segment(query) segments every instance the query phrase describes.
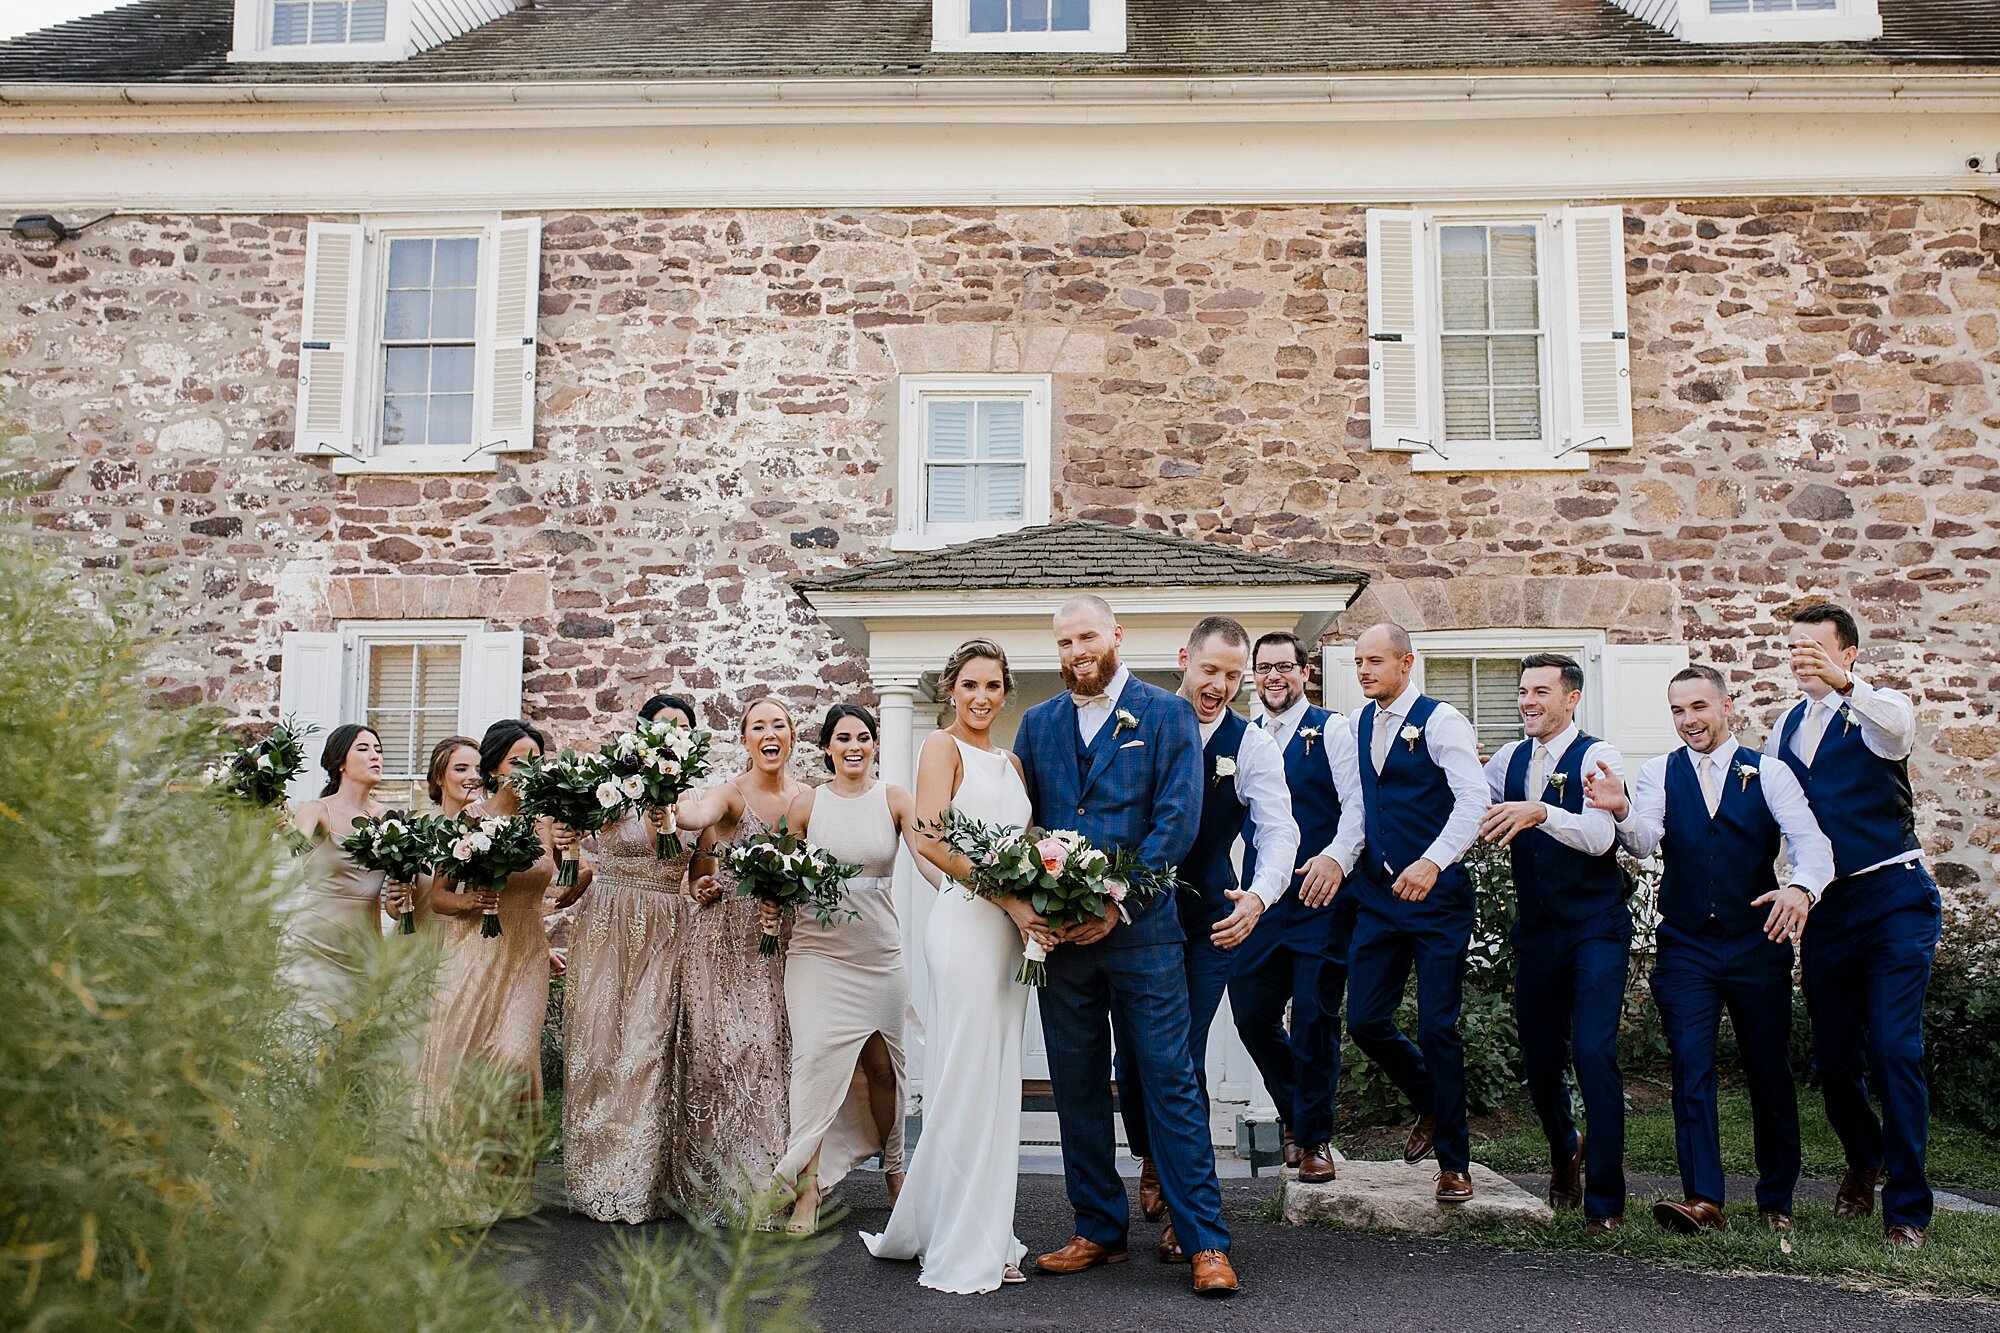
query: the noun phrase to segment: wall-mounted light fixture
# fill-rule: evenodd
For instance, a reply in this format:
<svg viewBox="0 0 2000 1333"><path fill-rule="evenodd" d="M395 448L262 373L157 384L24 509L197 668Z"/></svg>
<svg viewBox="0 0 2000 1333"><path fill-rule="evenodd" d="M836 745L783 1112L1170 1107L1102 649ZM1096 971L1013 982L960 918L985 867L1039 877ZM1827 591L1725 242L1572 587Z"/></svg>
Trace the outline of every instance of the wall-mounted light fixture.
<svg viewBox="0 0 2000 1333"><path fill-rule="evenodd" d="M17 240L57 243L80 234L89 228L116 215L107 213L97 218L79 224L67 224L50 214L34 214L17 217L10 229Z"/></svg>

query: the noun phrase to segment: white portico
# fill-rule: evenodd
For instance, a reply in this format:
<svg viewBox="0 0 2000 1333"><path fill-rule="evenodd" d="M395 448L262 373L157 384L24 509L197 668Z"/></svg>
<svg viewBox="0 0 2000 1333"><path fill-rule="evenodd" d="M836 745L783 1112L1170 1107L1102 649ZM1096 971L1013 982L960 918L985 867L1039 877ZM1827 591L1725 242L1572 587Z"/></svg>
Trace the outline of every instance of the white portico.
<svg viewBox="0 0 2000 1333"><path fill-rule="evenodd" d="M1328 623L1360 594L1368 576L1353 570L1320 567L1132 528L1081 520L1036 527L801 581L798 589L824 620L867 658L883 721L881 762L884 779L910 786L918 745L939 723L935 673L954 647L971 637L991 638L1005 649L1017 684L995 734L1008 745L1022 711L1062 689L1050 618L1065 598L1085 590L1107 598L1123 627L1122 659L1134 672L1169 689L1178 685L1178 652L1196 620L1221 613L1241 621L1251 636L1286 629L1315 644ZM1236 1111L1270 1101L1233 1029L1226 1004L1211 1031L1208 1059L1218 1137L1230 1137ZM930 984L920 947L932 897L906 866L898 876L897 897L911 974L913 1007L921 1016ZM1048 1077L1039 1020L1031 1008L1024 1050L1024 1078L1032 1084ZM924 1063L920 1033L910 1042L912 1082L921 1092ZM1026 1139L1052 1138L1053 1117L1031 1114Z"/></svg>

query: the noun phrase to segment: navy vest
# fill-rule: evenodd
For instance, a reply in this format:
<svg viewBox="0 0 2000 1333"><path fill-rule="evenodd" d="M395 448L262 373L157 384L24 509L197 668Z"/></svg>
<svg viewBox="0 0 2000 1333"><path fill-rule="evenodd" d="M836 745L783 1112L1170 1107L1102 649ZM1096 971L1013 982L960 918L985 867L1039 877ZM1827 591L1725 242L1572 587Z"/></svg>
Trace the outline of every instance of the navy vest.
<svg viewBox="0 0 2000 1333"><path fill-rule="evenodd" d="M1333 715L1323 708L1308 705L1283 752L1284 777L1290 793L1294 821L1301 833L1293 871L1300 870L1308 859L1324 851L1333 839L1339 823L1341 805L1324 749L1328 742L1326 731ZM1246 882L1254 879L1257 855L1254 818L1245 832L1246 843L1243 872ZM1318 734L1309 741L1300 734L1314 728ZM1286 894L1289 900L1298 885L1293 881Z"/></svg>
<svg viewBox="0 0 2000 1333"><path fill-rule="evenodd" d="M1430 757L1427 741L1420 736L1413 745L1400 735L1392 737L1381 773L1377 774L1372 761L1373 730L1380 711L1373 701L1361 712L1357 741L1357 755L1363 793L1367 845L1361 863L1362 881L1372 889L1369 902L1398 913L1430 905L1445 905L1439 900L1464 895L1467 883L1462 863L1443 869L1436 887L1422 904L1403 904L1387 891L1404 869L1423 857L1450 818L1455 800L1445 770ZM1440 701L1420 694L1403 726L1425 727Z"/></svg>
<svg viewBox="0 0 2000 1333"><path fill-rule="evenodd" d="M1829 721L1809 767L1793 750L1793 739L1805 716L1806 700L1789 711L1782 723L1779 756L1796 775L1819 824L1833 844L1837 881L1872 866L1920 849L1915 828L1913 792L1906 760L1886 760L1867 748L1857 720L1849 724L1841 715Z"/></svg>
<svg viewBox="0 0 2000 1333"><path fill-rule="evenodd" d="M1682 931L1700 931L1712 916L1730 933L1761 928L1769 909L1750 906L1755 899L1778 888L1774 867L1781 845L1781 830L1764 797L1760 777L1745 781L1736 770L1746 764L1760 768L1767 758L1739 745L1723 780L1717 812L1711 819L1688 749L1674 750L1666 764L1664 837L1661 846L1665 864L1658 895L1660 915Z"/></svg>
<svg viewBox="0 0 2000 1333"><path fill-rule="evenodd" d="M1515 934L1528 935L1603 923L1629 929L1628 885L1614 848L1597 857L1571 848L1538 827L1517 834L1509 845L1518 906ZM1585 807L1583 769L1585 756L1596 739L1579 730L1538 793L1525 791L1535 742L1523 739L1512 753L1504 784L1505 801L1535 800L1581 815Z"/></svg>
<svg viewBox="0 0 2000 1333"><path fill-rule="evenodd" d="M1201 817L1194 846L1178 870L1183 889L1181 905L1184 926L1192 929L1198 922L1205 931L1228 912L1230 905L1225 893L1238 887L1230 853L1246 825L1247 809L1239 796L1234 776L1217 776L1217 759L1238 757L1249 724L1232 710L1226 710L1219 725L1204 747L1204 781Z"/></svg>

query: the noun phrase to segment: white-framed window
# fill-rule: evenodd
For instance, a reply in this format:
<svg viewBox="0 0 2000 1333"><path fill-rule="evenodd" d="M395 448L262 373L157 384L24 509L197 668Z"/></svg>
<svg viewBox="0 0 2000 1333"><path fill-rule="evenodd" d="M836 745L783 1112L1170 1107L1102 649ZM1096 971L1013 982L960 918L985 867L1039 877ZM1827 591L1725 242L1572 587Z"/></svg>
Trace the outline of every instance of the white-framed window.
<svg viewBox="0 0 2000 1333"><path fill-rule="evenodd" d="M321 728L308 742L308 769L294 785L293 798L317 795L323 780L316 747L335 726L354 721L372 726L383 741L384 775L375 798L395 808L421 808L426 802L424 783L431 747L454 733L477 739L493 721L520 715L523 641L520 631L490 631L479 621L358 621L329 632L294 632L284 635L279 711Z"/></svg>
<svg viewBox="0 0 2000 1333"><path fill-rule="evenodd" d="M1876 0L1681 0L1676 35L1689 42L1717 43L1847 41L1871 41L1881 36L1883 26Z"/></svg>
<svg viewBox="0 0 2000 1333"><path fill-rule="evenodd" d="M1126 0L933 0L932 50L943 52L1123 52L1126 48Z"/></svg>
<svg viewBox="0 0 2000 1333"><path fill-rule="evenodd" d="M1630 448L1633 443L1625 305L1622 210L1615 207L1568 207L1551 210L1370 210L1367 216L1372 447L1410 455L1413 471L1582 470L1592 452Z"/></svg>
<svg viewBox="0 0 2000 1333"><path fill-rule="evenodd" d="M296 437L298 452L330 456L338 472L447 472L492 470L497 455L532 449L540 223L534 219L442 217L368 220L357 224L312 223L308 230Z"/></svg>
<svg viewBox="0 0 2000 1333"><path fill-rule="evenodd" d="M1581 628L1515 628L1501 629L1411 631L1417 659L1411 680L1421 691L1453 705L1473 723L1486 758L1522 735L1518 711L1519 663L1532 653L1561 653L1575 658L1584 670L1585 688L1576 721L1582 730L1612 743L1625 757L1628 775L1635 774L1638 764L1679 745L1666 700L1667 683L1690 660L1685 644L1609 644L1605 630ZM1367 703L1355 679L1352 641L1327 645L1321 650L1326 706L1351 716Z"/></svg>
<svg viewBox="0 0 2000 1333"><path fill-rule="evenodd" d="M1050 511L1051 376L1044 375L972 374L964 375L907 375L900 382L898 522L895 549L926 549L1048 522Z"/></svg>
<svg viewBox="0 0 2000 1333"><path fill-rule="evenodd" d="M233 47L230 60L268 62L393 61L412 53L409 38L413 0L236 0Z"/></svg>

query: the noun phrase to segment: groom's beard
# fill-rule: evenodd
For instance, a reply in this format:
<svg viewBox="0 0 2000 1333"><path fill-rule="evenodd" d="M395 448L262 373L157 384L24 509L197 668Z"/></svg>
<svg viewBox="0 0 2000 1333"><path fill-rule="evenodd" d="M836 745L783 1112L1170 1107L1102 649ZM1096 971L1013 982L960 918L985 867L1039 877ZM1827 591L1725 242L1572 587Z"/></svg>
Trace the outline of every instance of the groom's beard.
<svg viewBox="0 0 2000 1333"><path fill-rule="evenodd" d="M1071 664L1058 664L1066 689L1075 694L1092 695L1105 692L1119 669L1119 660L1115 649L1102 654L1093 661L1081 660Z"/></svg>

